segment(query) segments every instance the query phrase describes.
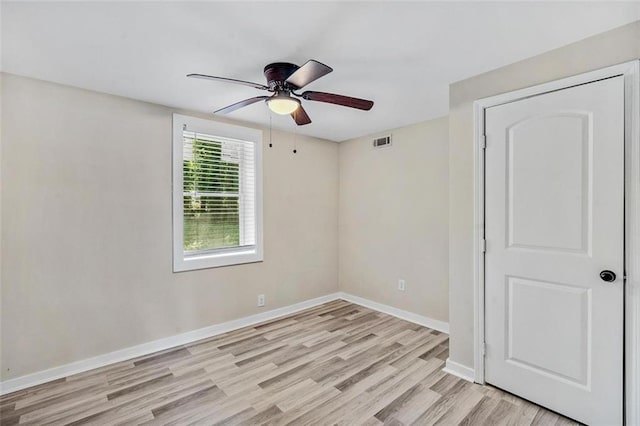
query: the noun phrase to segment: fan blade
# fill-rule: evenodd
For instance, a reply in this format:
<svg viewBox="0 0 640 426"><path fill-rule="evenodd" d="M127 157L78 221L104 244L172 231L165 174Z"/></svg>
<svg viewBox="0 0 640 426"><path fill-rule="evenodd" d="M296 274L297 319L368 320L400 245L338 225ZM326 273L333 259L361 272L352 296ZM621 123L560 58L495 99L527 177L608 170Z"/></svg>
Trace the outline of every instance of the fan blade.
<svg viewBox="0 0 640 426"><path fill-rule="evenodd" d="M315 60L309 60L303 65L291 74L285 81L292 86L298 89L303 87L334 70L330 67Z"/></svg>
<svg viewBox="0 0 640 426"><path fill-rule="evenodd" d="M262 90L268 90L269 87L261 84L240 80L228 78L207 75L201 74L188 74L187 77L194 78L225 82L234 83L256 88Z"/></svg>
<svg viewBox="0 0 640 426"><path fill-rule="evenodd" d="M302 106L301 104L292 114L291 112L291 117L294 119L298 126L299 125L304 125L309 124L312 122L308 115Z"/></svg>
<svg viewBox="0 0 640 426"><path fill-rule="evenodd" d="M299 96L306 100L329 103L369 111L375 103L373 101L356 98L340 95L321 92L307 91Z"/></svg>
<svg viewBox="0 0 640 426"><path fill-rule="evenodd" d="M260 96L256 97L250 98L233 104L218 110L214 111L214 114L227 114L234 111L238 109L269 98L269 96Z"/></svg>

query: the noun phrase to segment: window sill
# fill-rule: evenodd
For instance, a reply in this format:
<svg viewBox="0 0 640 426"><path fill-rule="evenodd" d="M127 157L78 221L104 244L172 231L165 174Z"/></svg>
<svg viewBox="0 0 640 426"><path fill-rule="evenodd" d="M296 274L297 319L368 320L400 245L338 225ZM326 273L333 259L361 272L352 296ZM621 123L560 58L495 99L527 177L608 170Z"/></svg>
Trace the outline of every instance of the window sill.
<svg viewBox="0 0 640 426"><path fill-rule="evenodd" d="M206 254L197 254L189 256L182 256L174 259L173 272L183 272L195 270L222 267L250 263L263 262L263 255L256 249L245 250L229 251L220 253Z"/></svg>

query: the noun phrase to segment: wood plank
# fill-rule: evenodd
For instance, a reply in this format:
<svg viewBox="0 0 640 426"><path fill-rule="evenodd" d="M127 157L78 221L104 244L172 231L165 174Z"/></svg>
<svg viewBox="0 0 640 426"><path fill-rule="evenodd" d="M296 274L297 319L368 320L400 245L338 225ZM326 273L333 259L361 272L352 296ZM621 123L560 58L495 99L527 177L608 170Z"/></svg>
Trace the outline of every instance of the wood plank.
<svg viewBox="0 0 640 426"><path fill-rule="evenodd" d="M89 371L0 397L0 425L31 424L141 424L302 425L306 424L377 425L441 424L446 425L575 425L572 421L493 387L473 385L442 371L449 347L447 335L355 304L338 300L284 317Z"/></svg>

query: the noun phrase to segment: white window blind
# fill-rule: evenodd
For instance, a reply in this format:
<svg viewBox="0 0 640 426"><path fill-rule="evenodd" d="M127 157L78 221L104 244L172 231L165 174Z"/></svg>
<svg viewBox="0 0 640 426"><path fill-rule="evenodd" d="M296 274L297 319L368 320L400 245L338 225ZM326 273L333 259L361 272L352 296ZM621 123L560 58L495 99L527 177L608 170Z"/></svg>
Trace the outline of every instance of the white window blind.
<svg viewBox="0 0 640 426"><path fill-rule="evenodd" d="M185 121L197 120L199 125L190 126L183 122L179 135L174 127L174 176L179 166L182 179L174 182L174 270L188 270L261 260L262 255L259 238L260 216L258 185L259 159L256 140L244 140L216 134L224 132L228 126L217 123L209 129L198 118ZM177 184L181 185L180 192L181 200L177 196ZM174 126L179 124L174 116ZM179 153L180 164L175 156ZM222 132L215 132L217 126ZM179 147L176 139L180 136ZM182 247L177 247L177 241Z"/></svg>
<svg viewBox="0 0 640 426"><path fill-rule="evenodd" d="M185 254L197 254L206 251L237 247L254 246L256 241L255 228L255 178L254 143L228 139L187 130L183 130L183 210L184 214L183 241Z"/></svg>

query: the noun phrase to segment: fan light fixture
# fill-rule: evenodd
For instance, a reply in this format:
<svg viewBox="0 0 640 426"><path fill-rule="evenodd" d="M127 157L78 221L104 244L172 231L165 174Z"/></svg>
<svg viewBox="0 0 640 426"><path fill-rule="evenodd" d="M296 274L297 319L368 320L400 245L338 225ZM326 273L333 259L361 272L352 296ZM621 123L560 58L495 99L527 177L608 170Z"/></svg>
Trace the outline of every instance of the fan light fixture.
<svg viewBox="0 0 640 426"><path fill-rule="evenodd" d="M266 101L271 111L278 114L283 115L287 115L292 113L297 110L300 105L300 101L296 99L284 94L279 93L267 99Z"/></svg>

